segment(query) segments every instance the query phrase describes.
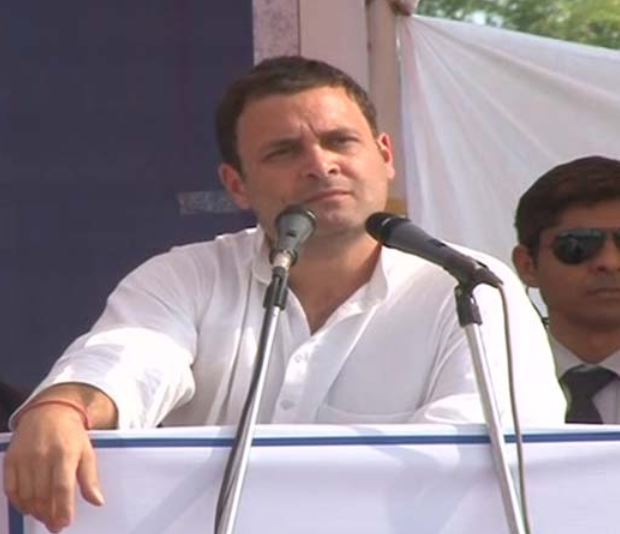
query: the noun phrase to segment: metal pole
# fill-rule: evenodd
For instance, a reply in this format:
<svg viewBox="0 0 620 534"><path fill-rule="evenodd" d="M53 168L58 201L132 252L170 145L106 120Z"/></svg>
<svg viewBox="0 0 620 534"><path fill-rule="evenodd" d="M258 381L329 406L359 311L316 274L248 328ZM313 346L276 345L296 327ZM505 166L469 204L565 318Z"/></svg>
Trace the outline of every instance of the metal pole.
<svg viewBox="0 0 620 534"><path fill-rule="evenodd" d="M256 425L279 315L284 305L286 293L286 278L274 277L267 291L265 302L265 314L260 336L254 372L237 431L234 444L229 456L218 500L215 521L215 534L233 534L242 490L248 465L249 455Z"/></svg>
<svg viewBox="0 0 620 534"><path fill-rule="evenodd" d="M472 293L474 287L466 287L459 285L456 290L457 305L459 320L465 331L471 354L479 392L486 423L488 429L493 460L509 530L511 534L527 534L519 502L506 457L505 440L502 430L500 419L489 370L479 325L481 321L479 311Z"/></svg>

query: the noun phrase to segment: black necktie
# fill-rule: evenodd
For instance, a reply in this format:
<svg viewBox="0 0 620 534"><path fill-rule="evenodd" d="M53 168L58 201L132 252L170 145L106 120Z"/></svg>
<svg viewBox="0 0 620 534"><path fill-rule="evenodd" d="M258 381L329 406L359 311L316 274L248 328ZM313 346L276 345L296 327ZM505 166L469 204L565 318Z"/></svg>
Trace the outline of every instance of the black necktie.
<svg viewBox="0 0 620 534"><path fill-rule="evenodd" d="M559 380L569 393L569 407L565 419L567 423L582 423L601 424L602 420L601 416L593 402L593 397L603 388L618 376L613 371L599 367L587 370L580 366L568 370Z"/></svg>

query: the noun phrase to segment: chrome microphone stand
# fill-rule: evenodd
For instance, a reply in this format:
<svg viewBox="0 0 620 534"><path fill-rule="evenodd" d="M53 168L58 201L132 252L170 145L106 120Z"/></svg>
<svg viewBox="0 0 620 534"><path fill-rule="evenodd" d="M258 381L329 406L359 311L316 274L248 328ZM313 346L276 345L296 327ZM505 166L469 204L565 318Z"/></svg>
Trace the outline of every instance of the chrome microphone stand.
<svg viewBox="0 0 620 534"><path fill-rule="evenodd" d="M473 295L473 290L476 284L461 282L455 289L459 322L465 331L471 354L482 406L489 435L493 459L503 504L510 534L526 534L524 519L506 457L505 441L498 410L479 326L482 322L477 304Z"/></svg>
<svg viewBox="0 0 620 534"><path fill-rule="evenodd" d="M285 308L288 285L288 273L298 256L298 250L314 231L316 218L312 212L300 206L291 206L278 215L276 222L278 240L271 256L273 266L271 282L267 289L263 305L265 309L253 373L232 449L227 462L217 504L215 519L215 534L233 534L252 443L256 426L274 339L280 312Z"/></svg>
<svg viewBox="0 0 620 534"><path fill-rule="evenodd" d="M237 514L239 502L247 468L251 444L255 430L258 414L278 320L281 311L284 307L286 297L287 277L286 273L282 276L274 277L267 291L265 302L265 314L257 351L257 358L249 390L238 427L234 445L229 457L217 505L215 529L215 534L232 534Z"/></svg>
<svg viewBox="0 0 620 534"><path fill-rule="evenodd" d="M431 236L404 217L384 212L377 212L369 217L366 222L366 228L369 234L383 244L423 258L442 267L458 280L458 284L455 290L459 323L464 328L471 353L483 410L489 434L493 457L508 524L511 534L526 534L524 517L521 511L505 454L505 443L495 399L479 327L482 322L477 304L473 296L473 290L480 284L486 284L501 290L502 281L483 264Z"/></svg>

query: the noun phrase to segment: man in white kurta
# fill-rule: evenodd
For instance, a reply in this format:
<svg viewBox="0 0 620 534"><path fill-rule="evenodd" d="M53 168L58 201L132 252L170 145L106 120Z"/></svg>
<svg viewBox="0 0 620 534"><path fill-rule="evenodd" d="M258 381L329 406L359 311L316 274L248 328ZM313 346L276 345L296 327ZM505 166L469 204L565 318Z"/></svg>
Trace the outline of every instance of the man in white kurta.
<svg viewBox="0 0 620 534"><path fill-rule="evenodd" d="M316 229L289 275L291 294L276 335L261 421L284 423L328 423L479 422L483 420L465 338L457 323L453 293L454 281L438 267L399 252L384 250L364 229L368 216L385 208L394 171L390 136L377 130L376 113L364 90L347 75L325 63L297 57L267 59L230 87L217 110L216 127L223 162L219 168L220 179L237 206L254 211L262 231L249 231L182 248L148 262L119 285L93 331L73 344L36 395L14 418L15 432L5 458L5 491L14 505L56 532L72 523L76 486L88 502L101 506L104 501L97 475L95 456L87 428L122 428L169 424L236 424L249 381L263 314L262 301L270 275L267 252L277 236L274 221L287 206L302 204L315 213ZM488 262L506 281L515 349L516 371L523 422L548 426L562 421L563 401L553 375L548 346L520 287L504 266ZM476 291L483 311L485 340L502 414L508 413L507 375L500 300L494 289L481 287Z"/></svg>
<svg viewBox="0 0 620 534"><path fill-rule="evenodd" d="M236 424L246 395L256 353L263 312L262 302L271 274L263 231L250 230L179 248L149 261L124 280L110 297L105 312L91 331L70 346L40 388L71 380L93 384L114 400L118 410L120 428L153 426L161 422L185 425ZM420 422L463 423L484 421L466 339L456 317L453 278L435 265L392 249L384 249L370 281L351 296L318 331L311 333L299 302L292 291L277 329L260 421L267 423L395 423ZM542 328L515 276L495 259L479 256L504 279L510 305L512 336L522 423L539 426L562 420L563 401L554 380L552 361ZM503 318L498 291L481 286L476 292L483 318L482 333L505 423L510 424Z"/></svg>

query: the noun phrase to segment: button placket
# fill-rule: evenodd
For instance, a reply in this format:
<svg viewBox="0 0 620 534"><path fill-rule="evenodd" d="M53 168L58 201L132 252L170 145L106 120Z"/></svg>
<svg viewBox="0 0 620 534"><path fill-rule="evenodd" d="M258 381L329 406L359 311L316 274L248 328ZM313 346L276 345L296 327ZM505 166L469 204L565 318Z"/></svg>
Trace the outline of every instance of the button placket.
<svg viewBox="0 0 620 534"><path fill-rule="evenodd" d="M296 416L296 409L300 402L307 376L308 364L310 356L307 346L304 346L293 354L289 361L285 371L282 387L275 406L274 415L274 422L286 423L294 421Z"/></svg>

